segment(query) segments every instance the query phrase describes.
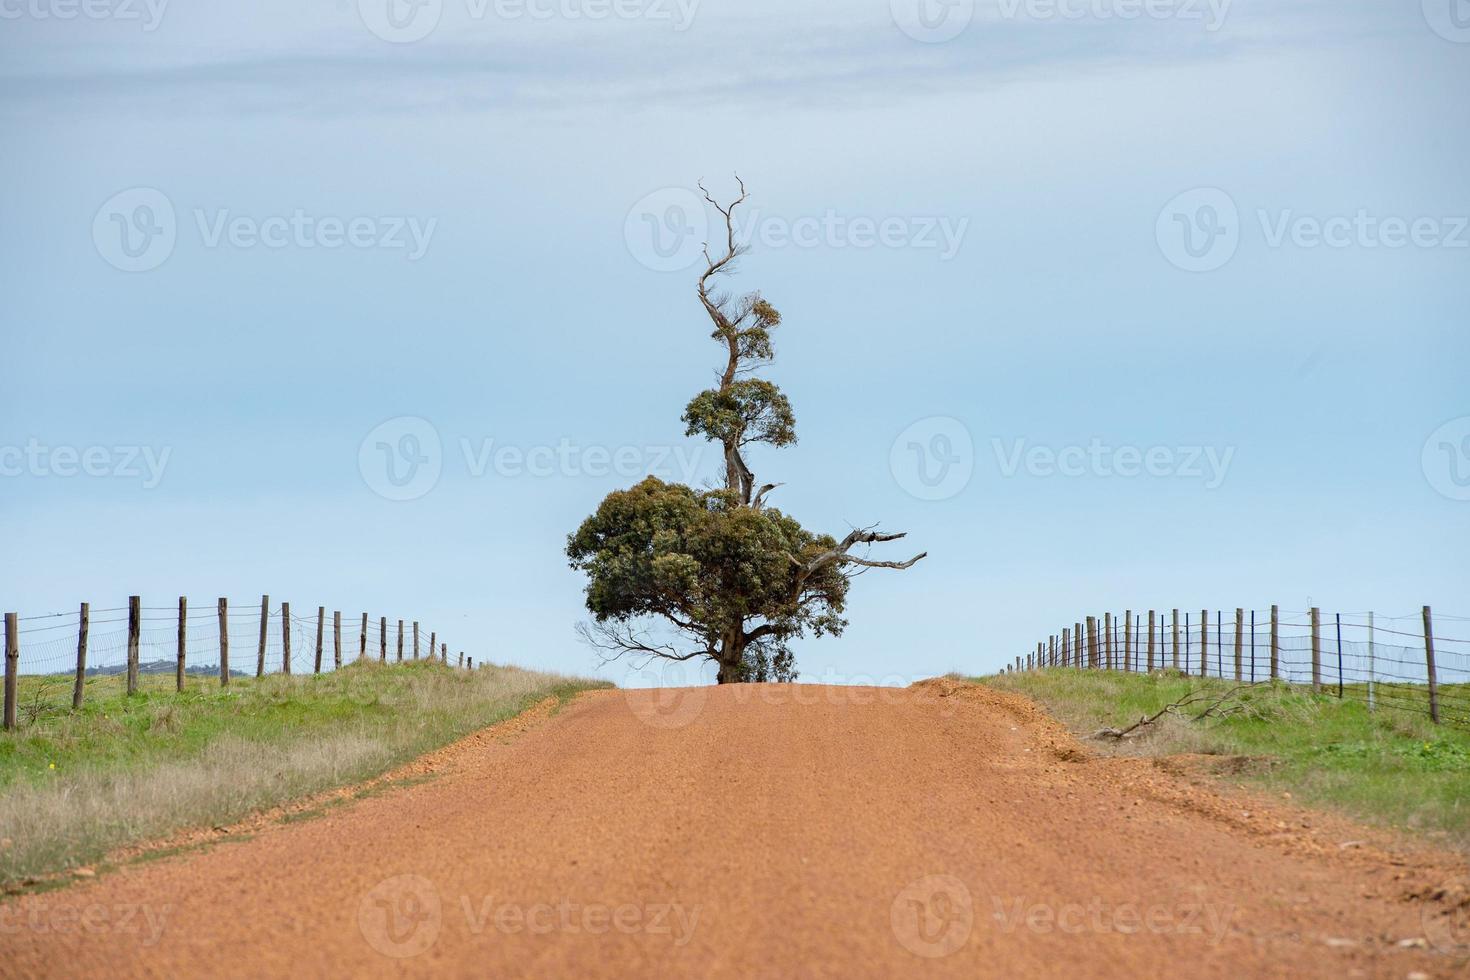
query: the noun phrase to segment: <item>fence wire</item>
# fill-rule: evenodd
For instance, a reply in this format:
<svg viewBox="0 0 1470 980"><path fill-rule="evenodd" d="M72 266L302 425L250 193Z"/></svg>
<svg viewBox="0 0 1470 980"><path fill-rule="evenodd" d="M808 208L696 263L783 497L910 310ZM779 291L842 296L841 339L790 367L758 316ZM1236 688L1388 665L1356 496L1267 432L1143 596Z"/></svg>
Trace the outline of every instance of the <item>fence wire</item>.
<svg viewBox="0 0 1470 980"><path fill-rule="evenodd" d="M1312 610L1278 612L1273 664L1271 610L1242 611L1238 622L1234 610L1181 614L1176 631L1172 612L1155 615L1152 630L1145 614L1095 616L1094 636L1090 639L1086 618L1046 640L1006 669L1074 667L1123 671L1178 670L1188 675L1253 683L1275 681L1312 687L1325 693L1387 709L1439 716L1441 722L1470 727L1470 617L1432 615L1430 637L1425 634L1423 613L1386 617L1370 613L1318 615L1314 638ZM1437 635L1434 622L1444 623L1446 635ZM1430 672L1430 650L1433 654L1433 676Z"/></svg>
<svg viewBox="0 0 1470 980"><path fill-rule="evenodd" d="M264 650L262 659L262 616L260 599L227 602L226 614L227 658L231 676L238 677L286 672L288 636L290 673L311 673L317 670L318 607L291 606L288 619L279 602L268 606L264 620ZM386 631L381 617L368 616L365 628L361 614L342 613L339 635L334 628L333 610L325 609L322 617L320 671L329 672L338 666L337 640L340 635L340 661L343 666L362 658L393 661L415 659L414 624L412 619L387 618ZM74 676L79 656L81 614L80 610L17 617L18 675ZM127 672L131 616L127 605L103 609L89 609L85 647L85 664L87 677ZM178 660L180 619L178 606L139 606L137 657L140 673L175 674ZM204 602L189 601L183 618L185 667L188 676L220 676L221 636L217 599ZM437 645L445 641L420 624L417 658L440 655L429 646L431 635Z"/></svg>

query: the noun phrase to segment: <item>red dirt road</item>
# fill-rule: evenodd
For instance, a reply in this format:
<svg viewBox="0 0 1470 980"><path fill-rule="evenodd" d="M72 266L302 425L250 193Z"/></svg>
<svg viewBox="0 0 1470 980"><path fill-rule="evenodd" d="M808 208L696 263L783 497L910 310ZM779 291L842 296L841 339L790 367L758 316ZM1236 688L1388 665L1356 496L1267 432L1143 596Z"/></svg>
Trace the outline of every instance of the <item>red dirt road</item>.
<svg viewBox="0 0 1470 980"><path fill-rule="evenodd" d="M0 907L0 973L9 976L581 976L858 977L873 976L1463 976L1467 966L1438 904L1408 897L1464 882L1464 864L1444 854L1416 853L1349 824L1210 788L1147 761L1097 759L1022 698L933 681L904 691L786 685L595 693L523 731L481 733L429 759L436 776L206 850L129 866L59 890L7 899Z"/></svg>

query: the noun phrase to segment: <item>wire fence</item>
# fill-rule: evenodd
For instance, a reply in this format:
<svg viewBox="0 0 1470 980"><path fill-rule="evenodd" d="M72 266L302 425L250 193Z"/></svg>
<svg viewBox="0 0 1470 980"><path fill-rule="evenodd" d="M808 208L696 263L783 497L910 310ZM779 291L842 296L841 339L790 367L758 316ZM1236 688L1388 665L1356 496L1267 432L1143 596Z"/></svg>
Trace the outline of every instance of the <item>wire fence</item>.
<svg viewBox="0 0 1470 980"><path fill-rule="evenodd" d="M1015 658L1007 672L1064 667L1139 672L1166 670L1245 683L1286 683L1365 703L1372 711L1380 708L1428 715L1432 720L1470 728L1470 617L1439 616L1444 635L1436 635L1431 608L1401 617L1371 613L1325 615L1318 609L1285 611L1273 606L1270 610L1131 612L1086 617L1037 644L1036 651Z"/></svg>
<svg viewBox="0 0 1470 980"><path fill-rule="evenodd" d="M195 604L182 596L174 606L146 606L139 597L130 597L126 605L97 609L84 602L74 611L24 616L5 614L4 726L14 729L17 682L20 675L72 676L74 709L82 707L86 678L107 675L125 676L128 694L135 693L142 674L174 674L177 690L183 690L185 677L210 676L227 686L232 677L320 673L334 670L359 659L400 662L421 659L450 664L449 644L435 631L422 630L418 621L367 615L346 616L319 606L309 612L262 596L259 601L235 602L223 597L207 604ZM459 651L457 665L473 667L473 660Z"/></svg>

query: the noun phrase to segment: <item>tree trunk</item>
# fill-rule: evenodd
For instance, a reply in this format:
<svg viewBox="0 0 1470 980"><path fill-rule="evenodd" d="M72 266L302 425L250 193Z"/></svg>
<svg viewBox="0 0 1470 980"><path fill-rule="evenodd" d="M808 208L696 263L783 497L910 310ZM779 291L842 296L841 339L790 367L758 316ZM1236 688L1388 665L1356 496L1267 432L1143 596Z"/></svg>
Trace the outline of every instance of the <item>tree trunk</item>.
<svg viewBox="0 0 1470 980"><path fill-rule="evenodd" d="M717 684L740 683L743 663L743 654L745 643L743 629L737 628L726 635L721 644Z"/></svg>

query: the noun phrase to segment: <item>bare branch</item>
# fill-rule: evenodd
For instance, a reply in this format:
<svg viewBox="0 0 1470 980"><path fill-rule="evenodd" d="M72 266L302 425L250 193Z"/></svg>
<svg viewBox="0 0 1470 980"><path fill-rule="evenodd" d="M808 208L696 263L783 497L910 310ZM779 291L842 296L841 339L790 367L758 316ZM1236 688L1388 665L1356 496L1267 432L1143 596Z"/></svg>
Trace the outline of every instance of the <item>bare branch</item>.
<svg viewBox="0 0 1470 980"><path fill-rule="evenodd" d="M717 659L717 652L708 648L682 652L671 645L654 642L647 632L640 632L627 625L608 623L583 623L577 623L575 629L584 642L598 650L605 663L611 663L627 655L644 656L643 662L637 665L640 669L653 659L660 659L681 662L701 657Z"/></svg>

